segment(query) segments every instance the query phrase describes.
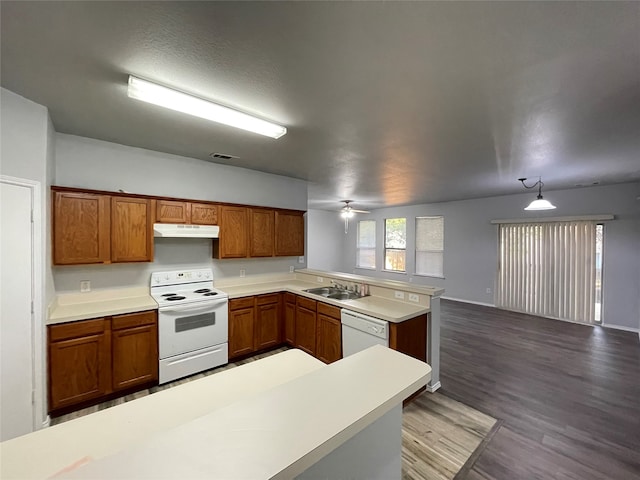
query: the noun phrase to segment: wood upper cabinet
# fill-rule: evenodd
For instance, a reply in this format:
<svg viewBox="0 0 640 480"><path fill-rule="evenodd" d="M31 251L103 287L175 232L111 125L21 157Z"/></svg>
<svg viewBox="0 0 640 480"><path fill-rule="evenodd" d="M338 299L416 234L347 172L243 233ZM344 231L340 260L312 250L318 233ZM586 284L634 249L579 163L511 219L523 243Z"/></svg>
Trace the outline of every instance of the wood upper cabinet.
<svg viewBox="0 0 640 480"><path fill-rule="evenodd" d="M218 205L183 201L157 200L156 217L156 222L161 223L208 225L218 225L218 220L217 215L218 209Z"/></svg>
<svg viewBox="0 0 640 480"><path fill-rule="evenodd" d="M248 256L248 216L246 207L240 207L221 205L219 211L220 216L219 221L220 229L219 238L214 240L213 256L220 259L231 258L244 258Z"/></svg>
<svg viewBox="0 0 640 480"><path fill-rule="evenodd" d="M190 206L190 223L198 225L218 225L218 206L213 204L191 203Z"/></svg>
<svg viewBox="0 0 640 480"><path fill-rule="evenodd" d="M111 262L110 243L110 196L84 193L53 191L53 264L61 265L107 263Z"/></svg>
<svg viewBox="0 0 640 480"><path fill-rule="evenodd" d="M308 353L315 356L317 327L316 310L316 301L308 299L305 297L298 296L297 299L295 328L295 346Z"/></svg>
<svg viewBox="0 0 640 480"><path fill-rule="evenodd" d="M296 295L289 293L284 293L284 342L292 346L295 346L295 333L296 311Z"/></svg>
<svg viewBox="0 0 640 480"><path fill-rule="evenodd" d="M317 309L317 327L316 350L316 357L326 363L331 363L342 358L342 345L340 309L331 305L318 302Z"/></svg>
<svg viewBox="0 0 640 480"><path fill-rule="evenodd" d="M175 224L182 223L189 223L189 209L190 205L188 202L161 200L157 200L156 215L156 222L161 223L171 223Z"/></svg>
<svg viewBox="0 0 640 480"><path fill-rule="evenodd" d="M113 391L128 389L134 386L156 382L158 378L158 337L157 314L156 310L138 313L115 316L112 319L112 387Z"/></svg>
<svg viewBox="0 0 640 480"><path fill-rule="evenodd" d="M255 310L253 297L247 297L243 298L229 300L229 316L228 320L229 334L229 359L252 353L255 349Z"/></svg>
<svg viewBox="0 0 640 480"><path fill-rule="evenodd" d="M275 210L275 256L300 256L304 255L304 212L295 211Z"/></svg>
<svg viewBox="0 0 640 480"><path fill-rule="evenodd" d="M281 336L280 294L273 294L261 295L256 298L256 321L255 330L256 334L255 345L255 349L259 350L279 345L281 342Z"/></svg>
<svg viewBox="0 0 640 480"><path fill-rule="evenodd" d="M111 252L112 262L149 262L153 260L153 219L151 209L151 200L132 197L122 197L112 196L111 201Z"/></svg>
<svg viewBox="0 0 640 480"><path fill-rule="evenodd" d="M110 361L109 322L104 318L49 326L48 364L49 374L49 410L55 410L102 397L110 391L111 368Z"/></svg>
<svg viewBox="0 0 640 480"><path fill-rule="evenodd" d="M269 257L274 255L274 232L275 212L269 209L253 208L248 209L249 221L249 257Z"/></svg>

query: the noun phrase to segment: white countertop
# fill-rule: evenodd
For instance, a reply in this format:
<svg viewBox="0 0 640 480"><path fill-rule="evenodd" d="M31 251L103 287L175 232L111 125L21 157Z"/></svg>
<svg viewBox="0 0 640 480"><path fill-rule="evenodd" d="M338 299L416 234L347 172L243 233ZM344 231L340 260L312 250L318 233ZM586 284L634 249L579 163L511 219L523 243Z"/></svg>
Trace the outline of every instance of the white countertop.
<svg viewBox="0 0 640 480"><path fill-rule="evenodd" d="M0 448L0 479L46 478L83 459L94 461L139 444L161 432L186 423L239 400L245 399L324 367L324 363L297 349L293 349L231 369L218 372L212 375L70 421L1 443Z"/></svg>
<svg viewBox="0 0 640 480"><path fill-rule="evenodd" d="M401 322L429 312L429 308L419 305L414 305L374 296L363 297L359 299L340 301L305 292L302 290L323 286L315 283L291 279L230 286L215 286L228 294L230 299L284 291L307 297L314 300L333 305L339 308L344 308L395 323Z"/></svg>
<svg viewBox="0 0 640 480"><path fill-rule="evenodd" d="M174 428L164 430L130 448L126 448L115 454L89 463L60 478L134 478L138 479L181 478L267 479L295 477L386 413L429 381L431 370L429 365L385 347L375 346L257 394L249 396ZM37 462L37 453L32 452L30 461Z"/></svg>
<svg viewBox="0 0 640 480"><path fill-rule="evenodd" d="M158 305L149 294L149 287L134 287L128 288L96 291L85 293L73 293L59 294L49 310L49 315L46 323L47 325L114 315L157 309Z"/></svg>

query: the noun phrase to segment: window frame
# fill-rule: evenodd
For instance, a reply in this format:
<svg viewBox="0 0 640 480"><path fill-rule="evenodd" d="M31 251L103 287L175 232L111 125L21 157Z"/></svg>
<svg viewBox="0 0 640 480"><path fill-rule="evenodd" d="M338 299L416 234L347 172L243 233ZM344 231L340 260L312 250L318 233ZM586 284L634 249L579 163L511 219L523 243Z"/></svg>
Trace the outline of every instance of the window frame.
<svg viewBox="0 0 640 480"><path fill-rule="evenodd" d="M424 215L415 217L415 230L414 234L415 238L414 251L414 275L421 277L432 278L445 279L444 272L444 215ZM442 250L418 250L418 223L419 219L431 219L442 218ZM424 273L418 273L418 252L435 253L440 253L442 257L442 270L440 275L435 275Z"/></svg>
<svg viewBox="0 0 640 480"><path fill-rule="evenodd" d="M377 271L377 234L376 236L377 223L375 219L368 219L364 220L358 220L357 224L356 233L356 268L361 269ZM364 222L373 222L373 237L374 243L373 247L364 248L359 245L360 239L360 225ZM361 266L359 263L361 250L373 250L373 266Z"/></svg>
<svg viewBox="0 0 640 480"><path fill-rule="evenodd" d="M384 237L383 260L383 266L382 271L386 272L402 274L408 274L407 267L407 217L394 217L390 218L384 218ZM387 221L399 219L404 220L405 232L405 248L399 248L387 247ZM398 251L404 251L404 270L400 270L392 269L387 268L387 250Z"/></svg>

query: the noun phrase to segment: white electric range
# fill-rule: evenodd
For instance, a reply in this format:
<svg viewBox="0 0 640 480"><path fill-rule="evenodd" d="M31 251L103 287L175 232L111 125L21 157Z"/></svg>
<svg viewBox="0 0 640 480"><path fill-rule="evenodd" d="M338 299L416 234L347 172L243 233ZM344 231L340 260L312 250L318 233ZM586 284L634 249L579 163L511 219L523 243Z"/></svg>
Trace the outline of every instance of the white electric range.
<svg viewBox="0 0 640 480"><path fill-rule="evenodd" d="M211 368L228 363L228 295L213 287L213 273L211 269L195 269L151 273L150 294L158 304L159 346L159 383L161 384Z"/></svg>

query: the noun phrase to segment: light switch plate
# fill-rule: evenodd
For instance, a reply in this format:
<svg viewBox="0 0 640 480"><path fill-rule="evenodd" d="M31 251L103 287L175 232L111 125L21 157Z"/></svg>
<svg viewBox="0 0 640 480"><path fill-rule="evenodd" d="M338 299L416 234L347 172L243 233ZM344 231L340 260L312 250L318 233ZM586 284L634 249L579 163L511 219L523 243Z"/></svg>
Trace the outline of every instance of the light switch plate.
<svg viewBox="0 0 640 480"><path fill-rule="evenodd" d="M400 299L404 300L405 296L404 292L400 291L395 291L394 295L396 299Z"/></svg>
<svg viewBox="0 0 640 480"><path fill-rule="evenodd" d="M419 302L419 295L417 294L410 293L408 299L409 297L409 301L414 302Z"/></svg>

